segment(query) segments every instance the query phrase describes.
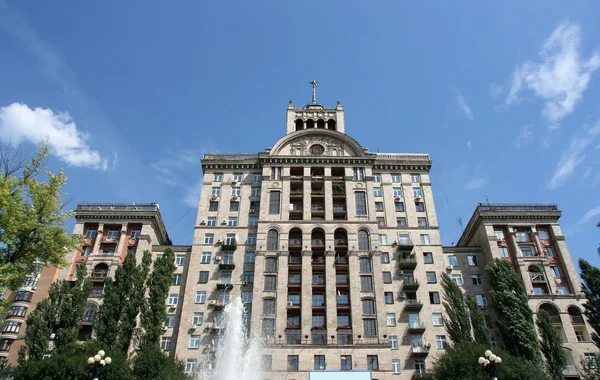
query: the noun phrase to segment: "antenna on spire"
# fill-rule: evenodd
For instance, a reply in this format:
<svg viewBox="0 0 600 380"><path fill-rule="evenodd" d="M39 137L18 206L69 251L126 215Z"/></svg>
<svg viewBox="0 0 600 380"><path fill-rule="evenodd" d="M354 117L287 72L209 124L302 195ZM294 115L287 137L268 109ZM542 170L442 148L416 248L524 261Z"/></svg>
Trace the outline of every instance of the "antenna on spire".
<svg viewBox="0 0 600 380"><path fill-rule="evenodd" d="M312 81L308 83L312 86L312 104L317 104L316 101L316 87L318 86L318 82L315 80Z"/></svg>

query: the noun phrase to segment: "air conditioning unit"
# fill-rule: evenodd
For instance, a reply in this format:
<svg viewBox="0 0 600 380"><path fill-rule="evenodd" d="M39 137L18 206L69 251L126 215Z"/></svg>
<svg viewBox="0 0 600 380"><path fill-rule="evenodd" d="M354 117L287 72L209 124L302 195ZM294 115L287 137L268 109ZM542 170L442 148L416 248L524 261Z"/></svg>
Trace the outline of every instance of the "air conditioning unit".
<svg viewBox="0 0 600 380"><path fill-rule="evenodd" d="M211 196L211 200L216 200L217 198L217 196L213 195Z"/></svg>
<svg viewBox="0 0 600 380"><path fill-rule="evenodd" d="M453 270L453 266L452 265L448 265L446 268L446 270L450 271Z"/></svg>
<svg viewBox="0 0 600 380"><path fill-rule="evenodd" d="M215 259L216 263L217 262L221 261L221 257L220 256L216 256Z"/></svg>
<svg viewBox="0 0 600 380"><path fill-rule="evenodd" d="M236 195L232 195L231 198L234 199L238 198L238 196Z"/></svg>
<svg viewBox="0 0 600 380"><path fill-rule="evenodd" d="M402 270L398 270L397 274L399 275L403 275L404 273L404 271Z"/></svg>
<svg viewBox="0 0 600 380"><path fill-rule="evenodd" d="M288 301L287 305L288 303L288 306L294 306L294 303L292 301Z"/></svg>
<svg viewBox="0 0 600 380"><path fill-rule="evenodd" d="M414 198L415 202L419 202L421 199L421 197L419 196L415 196Z"/></svg>
<svg viewBox="0 0 600 380"><path fill-rule="evenodd" d="M190 327L191 330L195 330L196 329L196 325L192 323L192 325Z"/></svg>
<svg viewBox="0 0 600 380"><path fill-rule="evenodd" d="M208 305L210 306L214 306L216 304L216 300L209 300Z"/></svg>
<svg viewBox="0 0 600 380"><path fill-rule="evenodd" d="M176 307L176 305L172 304L167 304L167 308L171 309Z"/></svg>

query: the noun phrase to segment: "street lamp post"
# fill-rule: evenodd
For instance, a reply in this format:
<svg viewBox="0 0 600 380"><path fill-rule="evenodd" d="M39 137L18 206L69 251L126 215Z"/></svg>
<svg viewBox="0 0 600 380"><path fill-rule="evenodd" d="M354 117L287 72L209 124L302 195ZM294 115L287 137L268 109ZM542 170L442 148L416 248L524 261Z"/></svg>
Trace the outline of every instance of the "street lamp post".
<svg viewBox="0 0 600 380"><path fill-rule="evenodd" d="M485 367L487 371L491 376L491 380L498 380L499 366L502 362L502 359L494 354L491 350L485 350L485 357L479 357L478 363Z"/></svg>
<svg viewBox="0 0 600 380"><path fill-rule="evenodd" d="M105 366L110 364L112 360L111 358L107 356L104 350L99 350L97 354L87 359L87 364L92 366L93 380L99 380L100 374L105 367Z"/></svg>

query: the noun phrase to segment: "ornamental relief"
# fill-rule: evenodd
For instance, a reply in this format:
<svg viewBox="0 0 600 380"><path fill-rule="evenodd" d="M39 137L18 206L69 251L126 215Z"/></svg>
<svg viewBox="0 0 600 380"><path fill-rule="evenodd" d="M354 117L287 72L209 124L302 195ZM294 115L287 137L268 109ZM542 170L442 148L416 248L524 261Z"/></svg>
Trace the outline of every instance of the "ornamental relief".
<svg viewBox="0 0 600 380"><path fill-rule="evenodd" d="M324 137L318 137L307 137L302 139L296 140L283 149L281 153L296 156L342 156L349 155L349 150L347 146L338 140L336 139ZM285 151L289 149L289 153Z"/></svg>

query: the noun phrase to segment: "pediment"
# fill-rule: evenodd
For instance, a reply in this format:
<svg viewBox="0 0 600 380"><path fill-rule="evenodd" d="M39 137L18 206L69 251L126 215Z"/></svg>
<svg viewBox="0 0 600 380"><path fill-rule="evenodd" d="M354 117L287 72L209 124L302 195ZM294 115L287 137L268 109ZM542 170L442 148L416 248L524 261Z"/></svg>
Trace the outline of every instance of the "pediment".
<svg viewBox="0 0 600 380"><path fill-rule="evenodd" d="M321 156L330 157L358 157L365 156L364 149L352 138L340 132L328 130L318 130L312 129L293 132L287 135L278 141L268 153L272 156L308 156L317 157Z"/></svg>

